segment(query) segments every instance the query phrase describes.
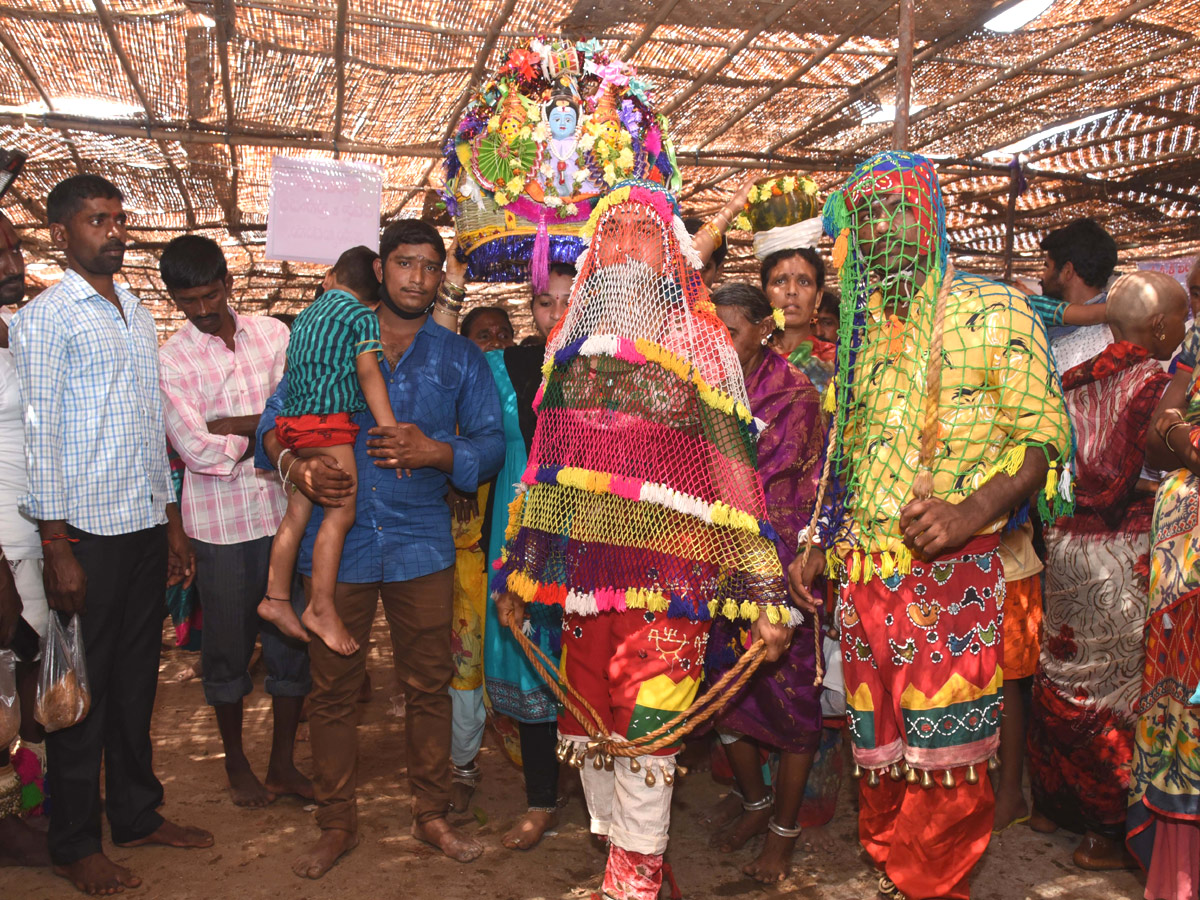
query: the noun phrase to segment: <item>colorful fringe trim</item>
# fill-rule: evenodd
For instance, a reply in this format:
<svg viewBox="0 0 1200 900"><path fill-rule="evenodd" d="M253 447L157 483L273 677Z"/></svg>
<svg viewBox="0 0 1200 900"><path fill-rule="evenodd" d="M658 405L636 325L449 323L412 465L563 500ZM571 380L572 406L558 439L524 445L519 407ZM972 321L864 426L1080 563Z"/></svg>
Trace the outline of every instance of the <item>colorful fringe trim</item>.
<svg viewBox="0 0 1200 900"><path fill-rule="evenodd" d="M562 584L535 582L522 572L512 571L506 575L504 587L527 603L559 606L569 613L589 616L607 612L623 612L629 610L644 610L671 615L677 603L659 591L643 588L616 589L611 587L590 592L570 591ZM765 604L761 606L747 600L739 603L730 597L723 600L713 599L690 615L680 616L706 621L720 616L732 620L755 621L764 613L770 623L795 627L805 621L799 610L784 604ZM494 565L501 569L506 561L503 557Z"/></svg>
<svg viewBox="0 0 1200 900"><path fill-rule="evenodd" d="M667 486L631 477L593 471L576 467L540 466L530 464L522 478L524 484L556 484L598 494L610 494L626 500L647 502L698 518L706 523L739 529L776 541L778 535L767 519L759 520L749 514L721 502L710 503L700 498L682 493Z"/></svg>

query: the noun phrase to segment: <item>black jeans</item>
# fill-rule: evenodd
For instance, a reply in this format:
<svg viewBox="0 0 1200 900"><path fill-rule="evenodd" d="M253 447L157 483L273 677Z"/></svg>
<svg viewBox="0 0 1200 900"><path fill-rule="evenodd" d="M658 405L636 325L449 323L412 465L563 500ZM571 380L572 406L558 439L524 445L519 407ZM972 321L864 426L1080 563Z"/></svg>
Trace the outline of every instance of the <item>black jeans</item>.
<svg viewBox="0 0 1200 900"><path fill-rule="evenodd" d="M103 757L105 772L105 809L115 844L133 841L153 833L164 821L156 810L163 800L163 788L153 772L150 729L157 684L165 603L167 556L166 526L162 526L113 537L96 535L69 528L74 554L87 576L86 612L80 617L91 696L91 712L80 724L47 735L47 787L51 802L49 848L54 864L68 865L101 850L100 768Z"/></svg>
<svg viewBox="0 0 1200 900"><path fill-rule="evenodd" d="M557 804L559 772L559 763L555 753L557 738L557 722L531 724L519 721L519 732L527 799L527 804L530 808L555 809Z"/></svg>

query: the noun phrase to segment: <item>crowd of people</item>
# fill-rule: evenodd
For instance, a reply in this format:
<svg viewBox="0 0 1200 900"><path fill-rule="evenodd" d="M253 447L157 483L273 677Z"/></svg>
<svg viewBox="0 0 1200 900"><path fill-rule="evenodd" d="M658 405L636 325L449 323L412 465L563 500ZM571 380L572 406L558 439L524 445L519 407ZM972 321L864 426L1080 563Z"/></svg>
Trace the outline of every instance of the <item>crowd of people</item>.
<svg viewBox="0 0 1200 900"><path fill-rule="evenodd" d="M68 177L45 200L51 242L66 257L63 279L27 302L21 237L0 213L0 437L0 648L79 615L91 704L78 723L46 734L34 717L38 651L19 652L20 739L0 752L0 862L52 868L85 894L111 894L140 886L139 876L103 853L102 816L117 846L210 847L211 833L163 818L151 734L168 585L194 585L203 609L201 681L220 736L231 803L258 809L287 794L315 802L318 833L292 864L296 876L318 879L357 845L357 716L373 622L382 602L403 697L412 836L467 864L485 847L448 817L469 808L487 728L523 770L527 808L500 840L511 851L531 849L558 825L564 770L578 768L592 832L609 848L601 900L652 900L672 875L667 854L673 784L696 759L732 788L703 819L724 855L765 837L744 872L768 885L787 877L802 830L812 837L832 818L844 772L854 775L860 839L885 898L969 898L971 873L995 834L1014 826L1079 833L1072 863L1084 869L1145 868L1147 900L1195 900L1200 889L1200 504L1200 330L1187 324L1200 305L1200 263L1184 286L1163 274L1122 269L1113 237L1086 218L1046 234L1039 293L958 269L950 256L937 172L927 159L894 151L866 159L824 205L825 245L779 248L762 258L758 284L722 276L726 231L747 197L748 185L709 221L684 221L672 194L650 181L619 184L593 211L587 248L574 265L556 262L530 302L534 332L520 342L504 307L467 306L467 264L428 222L401 218L383 229L378 249L346 248L294 324L236 312L238 287L218 243L197 234L171 240L158 261L163 286L186 321L161 347L152 314L117 278L129 240L122 192L97 174ZM269 760L247 758L242 714L259 645L274 713ZM763 659L700 728L688 715L704 688L745 673L749 654ZM34 758L49 817L30 816L12 760ZM298 725L308 716L312 774L293 762ZM168 446L181 462L182 494L171 483Z"/></svg>

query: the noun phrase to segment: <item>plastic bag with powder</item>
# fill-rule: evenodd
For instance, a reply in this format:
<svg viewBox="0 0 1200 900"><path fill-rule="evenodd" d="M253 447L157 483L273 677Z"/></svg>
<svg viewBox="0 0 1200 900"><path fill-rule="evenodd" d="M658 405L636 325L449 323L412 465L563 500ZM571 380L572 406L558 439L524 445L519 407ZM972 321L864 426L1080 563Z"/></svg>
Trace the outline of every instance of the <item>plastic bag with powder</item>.
<svg viewBox="0 0 1200 900"><path fill-rule="evenodd" d="M62 626L60 618L55 612L50 615L42 658L35 708L35 718L50 732L69 727L81 721L89 713L91 700L81 631L82 627L78 614L74 615L67 626Z"/></svg>

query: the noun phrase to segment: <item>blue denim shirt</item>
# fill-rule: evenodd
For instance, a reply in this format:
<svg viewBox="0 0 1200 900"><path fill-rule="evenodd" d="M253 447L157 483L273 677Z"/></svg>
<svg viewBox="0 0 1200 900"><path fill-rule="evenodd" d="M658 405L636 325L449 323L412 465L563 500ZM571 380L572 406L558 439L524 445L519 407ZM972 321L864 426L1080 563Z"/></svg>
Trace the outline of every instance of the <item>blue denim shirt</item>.
<svg viewBox="0 0 1200 900"><path fill-rule="evenodd" d="M427 319L393 370L381 354L380 363L397 421L414 423L431 439L448 443L454 451L451 474L429 467L412 470L412 475L397 479L395 470L377 467L367 453L368 430L376 425L369 409L351 417L361 427L354 446L358 477L356 520L346 538L337 581L348 583L402 582L453 566L455 559L450 510L445 500L448 483L463 491L472 491L496 474L504 461L505 445L499 398L488 364L478 346ZM258 468L271 469L262 447L263 434L275 427L275 419L286 401L288 382L286 374L265 408L258 427L255 463ZM302 574L311 575L313 542L324 511L317 506L306 530L297 567Z"/></svg>

